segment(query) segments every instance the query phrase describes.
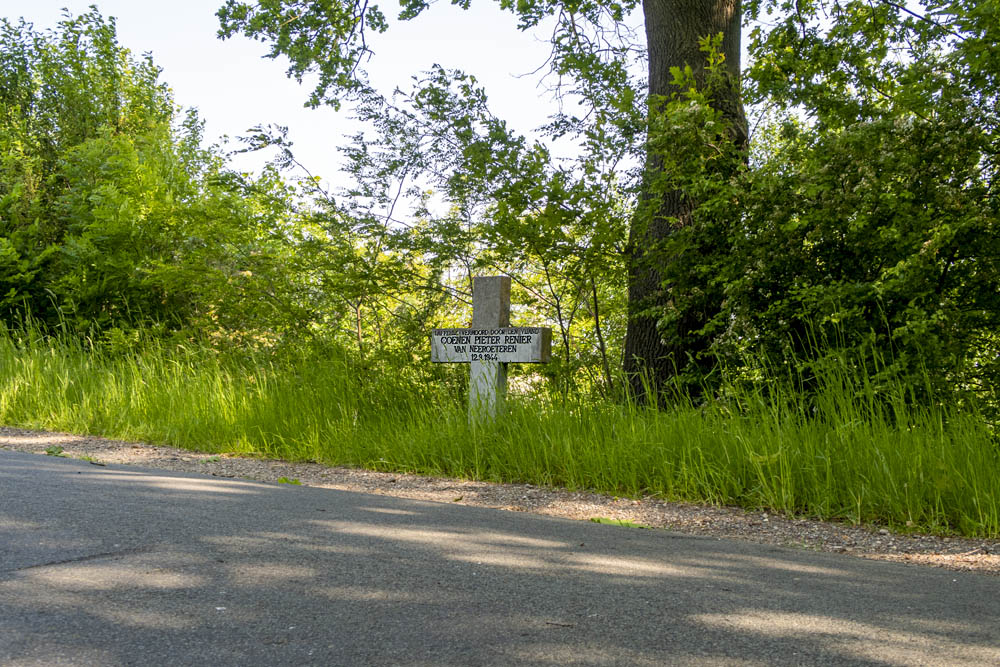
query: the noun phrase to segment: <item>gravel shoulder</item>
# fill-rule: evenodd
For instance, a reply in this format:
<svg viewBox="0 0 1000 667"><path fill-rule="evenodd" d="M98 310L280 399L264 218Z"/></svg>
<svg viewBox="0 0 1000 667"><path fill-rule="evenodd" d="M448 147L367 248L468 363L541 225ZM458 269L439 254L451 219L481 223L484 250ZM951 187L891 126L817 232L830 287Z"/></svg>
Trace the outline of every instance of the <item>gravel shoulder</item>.
<svg viewBox="0 0 1000 667"><path fill-rule="evenodd" d="M782 517L730 507L704 506L651 499L636 500L522 484L499 484L465 480L379 472L351 468L201 453L177 448L87 436L38 431L0 426L0 448L44 455L49 448L62 447L62 455L90 460L96 464L122 464L232 478L274 482L283 477L299 481L302 485L540 514L578 520L612 519L689 534L847 554L860 557L1000 575L1000 540L979 540L896 533L874 527Z"/></svg>

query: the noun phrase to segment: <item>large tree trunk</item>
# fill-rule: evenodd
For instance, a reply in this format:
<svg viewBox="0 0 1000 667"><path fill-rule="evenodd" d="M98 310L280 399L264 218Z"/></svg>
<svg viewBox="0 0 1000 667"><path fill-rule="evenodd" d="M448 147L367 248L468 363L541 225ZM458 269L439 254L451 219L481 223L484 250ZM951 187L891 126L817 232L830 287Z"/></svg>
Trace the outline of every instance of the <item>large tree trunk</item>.
<svg viewBox="0 0 1000 667"><path fill-rule="evenodd" d="M658 330L656 313L670 302L670 287L664 285L661 268L672 259L657 251L657 245L670 235L678 223L683 224L690 216L694 204L681 192L651 192L647 189L641 197L640 210L647 212L637 216L632 225L628 246L630 316L626 334L624 368L634 396L641 400L655 401L660 389L687 361L687 355L698 351L684 348L677 336ZM706 56L699 48L699 38L723 33L723 50L732 82L730 88L715 99L715 105L733 121L737 142L746 142L745 121L739 96L741 0L643 0L649 62L649 96L669 96L672 92L670 68L690 66L699 82L703 81ZM649 155L646 162L647 186L662 165L654 155ZM680 327L688 331L700 329L704 324L698 314L690 314Z"/></svg>

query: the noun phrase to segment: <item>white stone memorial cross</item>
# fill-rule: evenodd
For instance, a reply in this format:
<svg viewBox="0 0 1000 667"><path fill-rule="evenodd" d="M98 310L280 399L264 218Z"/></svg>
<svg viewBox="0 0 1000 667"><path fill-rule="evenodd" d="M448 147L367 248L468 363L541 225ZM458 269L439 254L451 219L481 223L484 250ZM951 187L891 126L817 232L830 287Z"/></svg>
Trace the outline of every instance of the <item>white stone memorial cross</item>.
<svg viewBox="0 0 1000 667"><path fill-rule="evenodd" d="M551 356L551 328L510 327L510 278L506 276L482 276L473 278L473 312L471 329L433 329L431 335L431 361L439 363L470 363L469 416L473 422L494 418L503 411L507 388L506 363L547 363Z"/></svg>

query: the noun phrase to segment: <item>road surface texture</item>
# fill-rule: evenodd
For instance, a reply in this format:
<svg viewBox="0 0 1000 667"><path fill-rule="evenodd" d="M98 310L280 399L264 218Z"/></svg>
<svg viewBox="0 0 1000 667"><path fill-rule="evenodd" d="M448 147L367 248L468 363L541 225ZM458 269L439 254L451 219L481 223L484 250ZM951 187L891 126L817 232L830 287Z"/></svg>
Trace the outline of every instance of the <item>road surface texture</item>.
<svg viewBox="0 0 1000 667"><path fill-rule="evenodd" d="M648 530L349 492L214 478L0 451L0 665L1000 665L1000 578Z"/></svg>

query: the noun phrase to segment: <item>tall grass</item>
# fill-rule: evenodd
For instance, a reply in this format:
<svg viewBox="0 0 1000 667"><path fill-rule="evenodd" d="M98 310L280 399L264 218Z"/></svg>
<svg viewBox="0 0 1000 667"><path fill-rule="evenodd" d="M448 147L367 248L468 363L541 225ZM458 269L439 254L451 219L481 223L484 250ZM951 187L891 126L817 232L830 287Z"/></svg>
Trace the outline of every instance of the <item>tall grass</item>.
<svg viewBox="0 0 1000 667"><path fill-rule="evenodd" d="M786 514L880 524L931 532L1000 538L1000 451L992 433L973 410L914 406L904 387L874 388L863 376L835 366L820 376L818 389L807 397L766 382L729 387L720 400L699 406L679 399L672 408L658 411L625 404L512 399L506 417L491 426L469 427L463 397L445 388L412 379L402 371L367 374L349 358L306 350L272 357L226 356L205 348L146 344L140 352L118 353L86 349L80 343L7 333L0 336L0 423L166 443L208 452L226 452L501 481L520 481L629 496L651 495L668 499L736 505Z"/></svg>

